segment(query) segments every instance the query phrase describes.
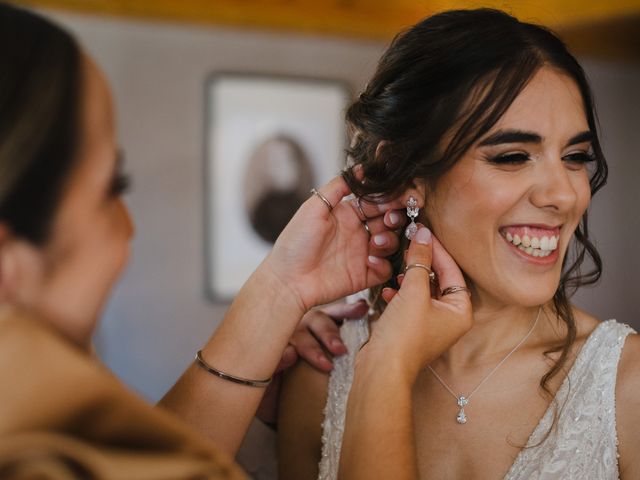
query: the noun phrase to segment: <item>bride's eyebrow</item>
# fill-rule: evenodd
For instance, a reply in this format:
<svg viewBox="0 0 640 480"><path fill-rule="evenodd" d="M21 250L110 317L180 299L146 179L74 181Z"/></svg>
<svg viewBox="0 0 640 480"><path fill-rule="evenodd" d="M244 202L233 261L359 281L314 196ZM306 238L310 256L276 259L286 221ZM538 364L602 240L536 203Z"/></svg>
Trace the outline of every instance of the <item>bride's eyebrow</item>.
<svg viewBox="0 0 640 480"><path fill-rule="evenodd" d="M491 135L480 142L478 146L493 146L502 144L519 143L530 143L539 144L543 141L543 137L533 132L518 130L511 130L500 130ZM567 146L575 145L587 142L592 142L594 138L593 132L586 130L575 135L568 141Z"/></svg>
<svg viewBox="0 0 640 480"><path fill-rule="evenodd" d="M511 129L509 130L500 130L491 135L480 142L478 146L493 146L502 144L521 143L531 143L540 144L543 139L539 134L532 132Z"/></svg>

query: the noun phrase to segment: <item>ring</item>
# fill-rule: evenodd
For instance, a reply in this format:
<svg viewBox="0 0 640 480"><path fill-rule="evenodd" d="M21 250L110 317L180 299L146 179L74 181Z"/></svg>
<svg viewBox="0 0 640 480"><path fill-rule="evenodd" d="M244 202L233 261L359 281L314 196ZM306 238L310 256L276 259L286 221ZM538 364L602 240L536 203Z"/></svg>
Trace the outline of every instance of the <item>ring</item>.
<svg viewBox="0 0 640 480"><path fill-rule="evenodd" d="M467 294L471 295L471 291L466 287L462 286L450 286L441 291L441 297L446 295L455 293L463 291L469 293Z"/></svg>
<svg viewBox="0 0 640 480"><path fill-rule="evenodd" d="M365 222L367 221L363 221L362 223L365 229L370 236L371 236L371 232L369 227L367 223Z"/></svg>
<svg viewBox="0 0 640 480"><path fill-rule="evenodd" d="M360 197L356 197L355 202L357 209L361 215L364 220L365 220L368 218L364 212L360 203L361 199Z"/></svg>
<svg viewBox="0 0 640 480"><path fill-rule="evenodd" d="M427 271L428 272L429 280L433 283L435 283L436 279L436 274L432 271L430 267L424 264L418 263L412 263L414 264L410 264L405 267L404 271L405 275L410 269L415 268L421 268Z"/></svg>
<svg viewBox="0 0 640 480"><path fill-rule="evenodd" d="M319 191L314 188L312 189L311 189L310 193L316 196L324 202L328 208L330 213L333 209L333 207L327 198L322 195Z"/></svg>

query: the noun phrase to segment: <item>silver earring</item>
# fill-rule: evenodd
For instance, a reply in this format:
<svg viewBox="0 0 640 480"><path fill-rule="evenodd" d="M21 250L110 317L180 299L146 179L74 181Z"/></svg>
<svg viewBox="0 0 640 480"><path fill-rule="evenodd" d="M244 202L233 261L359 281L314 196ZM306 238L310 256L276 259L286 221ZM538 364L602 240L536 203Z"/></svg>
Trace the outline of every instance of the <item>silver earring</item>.
<svg viewBox="0 0 640 480"><path fill-rule="evenodd" d="M417 217L419 212L418 203L416 199L411 195L408 200L406 205L407 209L407 216L411 219L411 223L406 227L405 232L405 236L410 240L412 240L418 229L415 220Z"/></svg>

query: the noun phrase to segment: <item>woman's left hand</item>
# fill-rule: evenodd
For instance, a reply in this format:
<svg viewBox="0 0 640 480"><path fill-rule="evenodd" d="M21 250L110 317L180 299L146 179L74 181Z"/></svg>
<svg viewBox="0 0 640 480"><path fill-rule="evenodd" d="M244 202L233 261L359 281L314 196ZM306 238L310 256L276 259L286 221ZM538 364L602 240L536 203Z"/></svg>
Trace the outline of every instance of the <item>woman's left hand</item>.
<svg viewBox="0 0 640 480"><path fill-rule="evenodd" d="M375 204L362 201L359 209L356 199L346 198L351 192L344 179L340 175L317 190L332 206L331 210L319 196L313 195L302 205L279 237L273 249L261 267L275 275L284 286L292 291L296 299L305 311L317 305L329 303L345 296L385 282L392 274L391 264L385 258L397 250L399 243L396 231L404 225L405 217L399 209L403 207L399 200L384 204Z"/></svg>

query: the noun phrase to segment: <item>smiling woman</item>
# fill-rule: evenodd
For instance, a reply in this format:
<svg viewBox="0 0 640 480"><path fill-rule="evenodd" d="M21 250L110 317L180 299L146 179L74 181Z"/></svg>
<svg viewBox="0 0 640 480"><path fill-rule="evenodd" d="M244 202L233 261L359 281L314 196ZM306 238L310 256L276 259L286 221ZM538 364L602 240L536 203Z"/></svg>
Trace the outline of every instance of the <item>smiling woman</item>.
<svg viewBox="0 0 640 480"><path fill-rule="evenodd" d="M607 166L599 141L591 92L582 68L554 34L542 27L522 22L498 10L447 11L426 19L397 36L378 64L377 71L346 116L352 132L351 160L362 167L365 181L345 175L355 194L372 203L399 197L406 206L413 197L421 210L419 220L433 232L433 264L415 265L398 255L393 266L401 284L422 269L433 269L440 279L425 307L422 296L397 293L393 282L370 292L377 308L368 325L347 326L348 349L359 354L339 361L330 379L301 365L291 374L284 389L280 436L282 478L371 478L454 478L475 479L636 478L639 467L631 451L639 438L627 425L638 423L632 393L640 387L638 375L615 375L638 364L638 336L629 336L619 368L618 361L631 328L614 321L602 322L568 302L576 288L598 280L602 262L588 235L587 209L592 197L606 182ZM450 297L464 301L469 288L473 310L473 327L435 355L430 345L457 325L441 320L451 308ZM389 321L387 313L406 303L424 306L423 323ZM303 393L323 400L310 402L314 409L296 407L292 400ZM353 434L369 430L371 442L355 444ZM457 270L449 262L449 255L463 274L464 282L450 284ZM341 456L341 443L352 452L358 446L357 455ZM432 336L419 338L427 323Z"/></svg>

